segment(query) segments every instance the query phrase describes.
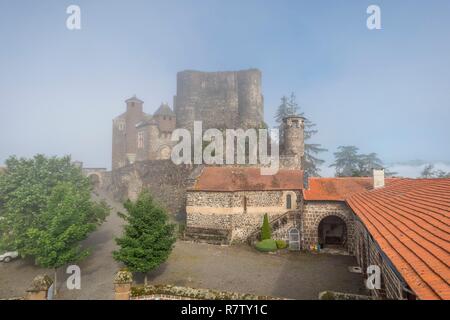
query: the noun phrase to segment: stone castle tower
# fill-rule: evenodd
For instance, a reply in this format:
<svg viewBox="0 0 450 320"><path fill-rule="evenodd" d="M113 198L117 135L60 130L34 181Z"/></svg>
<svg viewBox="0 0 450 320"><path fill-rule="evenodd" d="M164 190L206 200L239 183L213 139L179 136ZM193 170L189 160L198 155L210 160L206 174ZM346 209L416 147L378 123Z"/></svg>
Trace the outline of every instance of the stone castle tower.
<svg viewBox="0 0 450 320"><path fill-rule="evenodd" d="M261 93L261 72L255 68L250 70L223 72L211 72L185 71L177 73L177 93L174 99L174 108L177 119L177 127L182 128L193 129L193 121L203 121L203 129L215 128L219 129L232 128L259 128L262 124L264 120L263 101L263 97Z"/></svg>
<svg viewBox="0 0 450 320"><path fill-rule="evenodd" d="M283 167L286 167L296 169L302 169L304 160L304 122L305 118L298 116L288 116L283 119L283 123L281 128L282 132L281 150L280 155L281 153L280 159Z"/></svg>
<svg viewBox="0 0 450 320"><path fill-rule="evenodd" d="M171 141L172 132L177 128L192 129L194 121L202 121L204 131L210 128L225 129L238 129L261 128L264 123L263 95L261 93L261 71L254 69L241 71L217 72L184 71L177 74L177 94L174 98L174 112L167 103L163 103L152 116L143 112L143 102L135 96L126 100L126 112L113 119L112 170L117 169L137 161L170 159L171 151L176 142ZM283 168L301 169L304 155L304 118L296 116L291 116L283 120L281 140L280 163Z"/></svg>

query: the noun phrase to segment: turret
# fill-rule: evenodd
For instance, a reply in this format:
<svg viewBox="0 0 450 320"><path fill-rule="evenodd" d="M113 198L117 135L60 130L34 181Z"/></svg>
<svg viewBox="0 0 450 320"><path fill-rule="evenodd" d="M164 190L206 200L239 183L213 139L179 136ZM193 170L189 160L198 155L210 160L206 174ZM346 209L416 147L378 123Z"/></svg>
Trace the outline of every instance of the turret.
<svg viewBox="0 0 450 320"><path fill-rule="evenodd" d="M298 116L288 116L283 119L283 147L284 155L291 156L295 156L301 160L304 155L304 122L305 118Z"/></svg>

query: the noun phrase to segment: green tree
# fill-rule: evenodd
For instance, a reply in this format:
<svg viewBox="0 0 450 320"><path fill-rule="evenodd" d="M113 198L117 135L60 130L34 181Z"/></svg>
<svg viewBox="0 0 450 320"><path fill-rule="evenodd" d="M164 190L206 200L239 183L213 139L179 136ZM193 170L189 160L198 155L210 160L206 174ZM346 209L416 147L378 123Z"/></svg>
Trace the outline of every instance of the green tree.
<svg viewBox="0 0 450 320"><path fill-rule="evenodd" d="M358 154L359 149L354 146L339 146L338 151L334 153L335 161L329 167L335 167L335 173L337 177L351 176L358 176L359 174L360 157Z"/></svg>
<svg viewBox="0 0 450 320"><path fill-rule="evenodd" d="M261 229L261 241L271 239L271 228L269 222L268 215L267 212L264 216L263 223Z"/></svg>
<svg viewBox="0 0 450 320"><path fill-rule="evenodd" d="M307 176L320 176L320 167L325 161L318 157L319 154L328 151L319 144L311 143L309 142L318 131L315 123L305 117L304 112L301 112L295 94L291 93L290 97L283 96L281 99L281 103L277 110L275 118L276 122L281 126L283 119L288 116L293 115L301 116L305 118L304 126L305 126L304 134L305 144L304 169ZM282 132L280 134L280 140L283 141Z"/></svg>
<svg viewBox="0 0 450 320"><path fill-rule="evenodd" d="M119 215L128 223L124 229L124 234L115 240L120 247L119 250L113 252L113 255L116 260L124 263L131 272L139 272L145 274L145 284L147 284L147 273L154 269L167 260L171 252L176 239L174 233L174 225L168 222L168 217L166 212L159 206L154 201L148 190L144 190L135 202L128 201L123 205L128 213Z"/></svg>
<svg viewBox="0 0 450 320"><path fill-rule="evenodd" d="M5 162L7 166L4 174L0 175L0 247L18 250L23 257L28 256L33 256L37 265L56 269L66 263L77 261L87 255L87 251L80 250L78 243L86 237L108 214L109 210L105 203L97 204L91 201L90 194L92 189L89 179L83 176L80 169L71 163L70 157L59 158L55 157L48 158L42 155L37 155L31 159L11 157Z"/></svg>
<svg viewBox="0 0 450 320"><path fill-rule="evenodd" d="M374 169L383 169L384 165L382 160L378 156L376 153L364 154L358 154L359 149L354 146L338 146L338 151L334 153L335 161L329 167L335 167L336 173L334 174L338 177L365 177L372 176ZM392 176L397 173L385 169L385 176Z"/></svg>
<svg viewBox="0 0 450 320"><path fill-rule="evenodd" d="M91 202L90 191L85 189L81 191L74 186L67 182L58 184L54 187L48 201L45 209L41 213L36 221L35 226L27 229L27 236L30 242L28 246L23 249L22 253L28 255L33 256L37 264L43 267L54 269L54 293L57 294L57 269L69 263L78 262L89 255L89 249L82 249L80 243L83 240L104 220L109 209L105 203L98 204Z"/></svg>

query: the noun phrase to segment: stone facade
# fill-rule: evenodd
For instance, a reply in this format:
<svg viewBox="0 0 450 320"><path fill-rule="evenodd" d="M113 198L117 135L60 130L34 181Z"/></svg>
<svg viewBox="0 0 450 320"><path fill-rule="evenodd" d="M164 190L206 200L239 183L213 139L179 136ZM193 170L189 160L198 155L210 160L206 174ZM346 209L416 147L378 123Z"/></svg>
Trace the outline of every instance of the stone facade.
<svg viewBox="0 0 450 320"><path fill-rule="evenodd" d="M154 198L173 215L180 219L184 217L185 208L186 190L190 179L188 179L194 168L189 166L180 166L176 165L170 160L146 160L148 161L137 162L131 165L112 171L109 177L105 177L109 181L105 188L113 194L116 199L123 201L127 199L135 200L144 187L149 189Z"/></svg>
<svg viewBox="0 0 450 320"><path fill-rule="evenodd" d="M211 72L185 71L177 73L177 93L174 99L174 108L177 119L177 127L182 128L193 129L193 121L203 121L203 129L215 128L219 129L246 128L256 128L261 126L264 120L263 105L263 97L261 93L261 71L254 69L250 70L223 72Z"/></svg>
<svg viewBox="0 0 450 320"><path fill-rule="evenodd" d="M395 269L392 263L381 250L379 246L375 241L364 225L355 214L354 216L355 231L354 236L354 247L355 255L359 265L364 272L368 266L375 265L380 267L381 275L381 289L375 290L370 290L372 295L377 298L401 300L413 297L405 289L406 283Z"/></svg>
<svg viewBox="0 0 450 320"><path fill-rule="evenodd" d="M143 109L143 102L134 96L126 101L126 112L117 117L113 121L112 166L113 170L132 164L136 161L157 160L169 159L175 143L171 141L171 135L174 129L179 128L193 129L193 121L202 121L204 130L211 128L225 129L248 128L259 128L263 126L264 118L263 97L261 93L261 72L255 69L249 70L225 72L209 72L187 71L179 72L177 76L177 93L174 99L174 106L175 112L166 104L162 104L153 116L145 113Z"/></svg>
<svg viewBox="0 0 450 320"><path fill-rule="evenodd" d="M304 203L302 218L302 228L301 233L303 245L303 248L310 249L316 246L319 242L319 224L325 217L335 216L341 219L345 222L347 234L346 248L351 255L354 251L354 214L345 202L337 201L308 201Z"/></svg>
<svg viewBox="0 0 450 320"><path fill-rule="evenodd" d="M167 104L162 104L153 116L143 112L143 102L135 97L126 100L127 108L125 113L117 117L113 120L112 165L113 170L132 164L136 161L167 159L170 158L171 149L174 144L171 140L171 133L175 129L176 121L176 116Z"/></svg>
<svg viewBox="0 0 450 320"><path fill-rule="evenodd" d="M225 192L210 192L188 191L186 204L187 222L186 226L188 227L211 229L226 229L231 231L231 241L235 243L240 242L245 242L250 235L261 227L264 215L267 213L270 220L274 220L289 211L296 210L301 202L301 192L297 190L286 190L284 191L247 191ZM287 200L288 194L291 200L291 208L287 209Z"/></svg>

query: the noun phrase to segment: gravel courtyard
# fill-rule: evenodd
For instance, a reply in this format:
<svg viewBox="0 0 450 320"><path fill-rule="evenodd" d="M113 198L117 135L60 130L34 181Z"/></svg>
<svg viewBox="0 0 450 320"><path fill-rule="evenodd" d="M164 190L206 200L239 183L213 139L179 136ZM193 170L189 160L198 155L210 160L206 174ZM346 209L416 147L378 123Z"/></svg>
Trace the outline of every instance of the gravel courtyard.
<svg viewBox="0 0 450 320"><path fill-rule="evenodd" d="M247 246L218 246L178 241L168 261L157 269L149 274L149 282L155 284L167 284L224 290L297 299L317 299L319 291L329 290L356 293L364 293L362 276L348 272L347 267L356 264L354 257L319 254L297 253L290 252L272 255L260 253ZM58 299L113 299L113 276L120 267L113 259L111 253L116 248L114 237L120 235L122 222L115 212L123 209L121 205L103 196L114 209L104 224L88 238L85 244L92 248L92 254L79 264L81 271L81 290L68 290L64 284L68 276L61 269L58 275L59 291ZM8 264L0 263L0 299L23 296L35 275L46 273L52 276L54 271L35 267L31 261L18 259ZM142 282L143 277L136 274L135 281Z"/></svg>

